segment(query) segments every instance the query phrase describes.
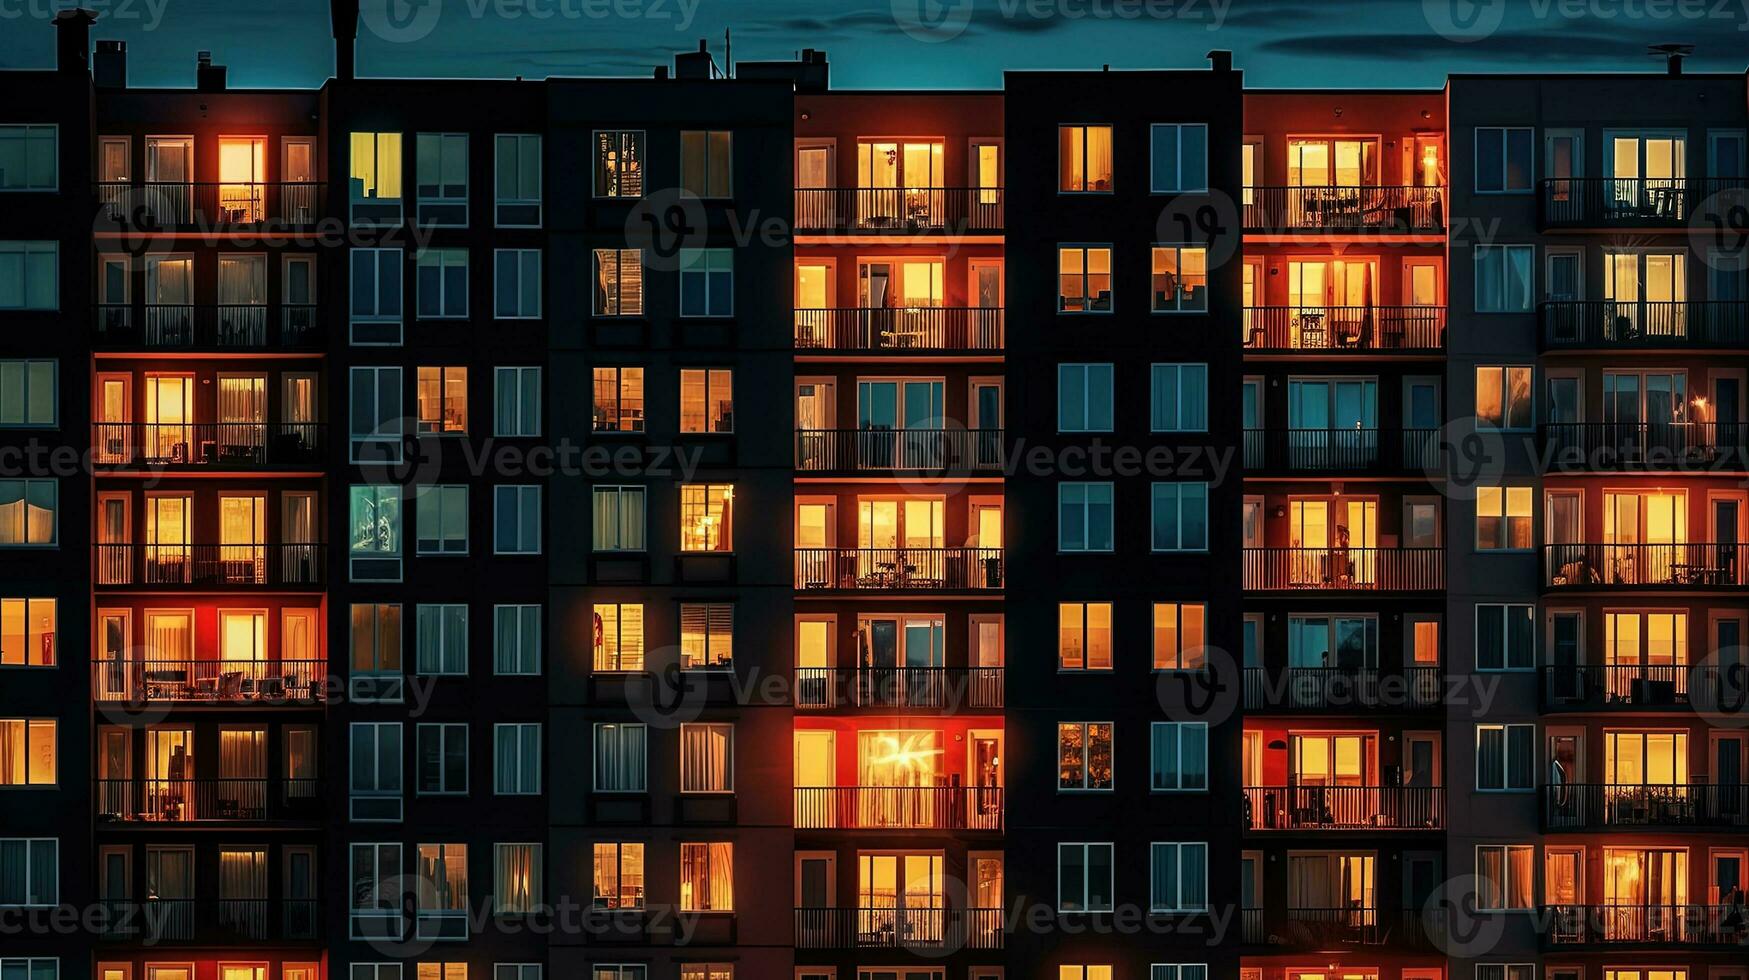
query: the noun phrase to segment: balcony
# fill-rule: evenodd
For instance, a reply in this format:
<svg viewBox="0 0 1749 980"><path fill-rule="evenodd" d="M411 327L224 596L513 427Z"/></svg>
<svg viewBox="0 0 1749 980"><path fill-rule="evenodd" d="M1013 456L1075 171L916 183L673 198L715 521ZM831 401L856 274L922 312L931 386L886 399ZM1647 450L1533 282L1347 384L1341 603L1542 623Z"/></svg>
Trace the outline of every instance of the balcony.
<svg viewBox="0 0 1749 980"><path fill-rule="evenodd" d="M1700 783L1672 784L1576 784L1545 785L1542 789L1544 808L1544 828L1548 830L1609 830L1627 828L1673 828L1710 829L1741 831L1749 827L1749 785Z"/></svg>
<svg viewBox="0 0 1749 980"><path fill-rule="evenodd" d="M1002 588L1004 552L1002 548L952 547L853 548L813 547L795 549L797 590L808 592L848 591L859 592L924 592L996 590Z"/></svg>
<svg viewBox="0 0 1749 980"><path fill-rule="evenodd" d="M796 948L807 949L848 949L1001 950L1005 945L1004 908L869 908L812 907L795 909Z"/></svg>
<svg viewBox="0 0 1749 980"><path fill-rule="evenodd" d="M842 707L889 709L1001 709L1004 702L1004 673L1002 667L906 667L852 668L814 667L796 669L795 707L799 709L828 709Z"/></svg>
<svg viewBox="0 0 1749 980"><path fill-rule="evenodd" d="M1322 232L1380 234L1442 234L1444 229L1444 187L1430 186L1250 186L1244 188L1243 229L1248 232Z"/></svg>
<svg viewBox="0 0 1749 980"><path fill-rule="evenodd" d="M94 544L95 584L101 587L140 587L154 589L260 587L305 588L321 585L325 577L326 545L314 543L257 543L245 544Z"/></svg>
<svg viewBox="0 0 1749 980"><path fill-rule="evenodd" d="M1587 710L1672 710L1693 708L1703 711L1741 712L1749 703L1749 672L1743 665L1631 664L1574 664L1544 666L1542 677L1542 697L1545 707Z"/></svg>
<svg viewBox="0 0 1749 980"><path fill-rule="evenodd" d="M941 475L977 472L1000 472L1003 464L1003 429L830 429L797 431L796 467L799 472L834 474L932 474Z"/></svg>
<svg viewBox="0 0 1749 980"><path fill-rule="evenodd" d="M1248 946L1310 951L1353 946L1385 946L1414 951L1441 951L1445 927L1444 917L1435 910L1415 909L1389 911L1368 907L1351 906L1338 908L1241 908L1241 941Z"/></svg>
<svg viewBox="0 0 1749 980"><path fill-rule="evenodd" d="M1001 232L1004 226L1003 188L824 187L795 189L795 226L798 233Z"/></svg>
<svg viewBox="0 0 1749 980"><path fill-rule="evenodd" d="M92 660L92 697L98 702L157 703L213 707L306 706L320 704L326 699L327 660L247 660L130 658L124 661Z"/></svg>
<svg viewBox="0 0 1749 980"><path fill-rule="evenodd" d="M1749 584L1741 557L1739 544L1687 543L1649 544L1568 543L1543 545L1545 588L1555 590L1611 588L1706 590L1742 587Z"/></svg>
<svg viewBox="0 0 1749 980"><path fill-rule="evenodd" d="M1543 424L1539 429L1543 457L1549 472L1709 470L1743 470L1749 463L1749 424L1732 422L1568 422Z"/></svg>
<svg viewBox="0 0 1749 980"><path fill-rule="evenodd" d="M1749 302L1734 300L1619 301L1615 300L1566 300L1541 303L1543 349L1645 349L1650 348L1739 349L1749 347Z"/></svg>
<svg viewBox="0 0 1749 980"><path fill-rule="evenodd" d="M1542 179L1539 188L1539 221L1542 229L1654 229L1684 230L1710 196L1733 191L1741 193L1747 185L1742 178L1689 179L1678 177L1651 178L1561 177Z"/></svg>
<svg viewBox="0 0 1749 980"><path fill-rule="evenodd" d="M244 422L198 423L102 422L92 424L93 461L97 466L134 467L140 466L233 469L316 465L323 459L325 424L312 422Z"/></svg>
<svg viewBox="0 0 1749 980"><path fill-rule="evenodd" d="M1314 591L1331 592L1438 591L1445 589L1445 564L1443 547L1389 548L1324 547L1320 548L1247 547L1243 549L1243 588L1250 591Z"/></svg>
<svg viewBox="0 0 1749 980"><path fill-rule="evenodd" d="M1303 352L1338 355L1365 354L1441 354L1446 344L1446 306L1354 306L1332 307L1254 306L1243 309L1244 349L1249 352L1281 354Z"/></svg>
<svg viewBox="0 0 1749 980"><path fill-rule="evenodd" d="M1245 828L1252 830L1322 831L1435 830L1443 827L1444 787L1432 786L1397 786L1293 785L1244 788Z"/></svg>
<svg viewBox="0 0 1749 980"><path fill-rule="evenodd" d="M863 787L851 786L795 787L795 829L896 830L955 830L1000 831L1003 827L1003 788L997 787L932 786L893 786Z"/></svg>
<svg viewBox="0 0 1749 980"><path fill-rule="evenodd" d="M1438 429L1316 428L1245 429L1243 433L1244 466L1247 470L1271 472L1319 473L1359 475L1383 472L1406 474L1437 474L1440 462Z"/></svg>
<svg viewBox="0 0 1749 980"><path fill-rule="evenodd" d="M266 823L288 821L317 821L321 813L317 779L217 778L171 779L132 779L100 779L94 781L95 804L99 824L182 825L204 823Z"/></svg>
<svg viewBox="0 0 1749 980"><path fill-rule="evenodd" d="M1439 707L1443 702L1443 673L1439 666L1410 666L1388 672L1373 668L1319 667L1252 667L1244 668L1244 706L1246 710L1265 711L1354 713L1378 709L1413 710Z"/></svg>
<svg viewBox="0 0 1749 980"><path fill-rule="evenodd" d="M150 946L165 943L192 943L230 945L249 940L313 941L323 927L321 907L316 899L252 899L150 899L143 901L103 898L98 928L99 938L105 941L121 941Z"/></svg>
<svg viewBox="0 0 1749 980"><path fill-rule="evenodd" d="M1546 946L1559 947L1583 945L1638 945L1651 947L1724 945L1738 946L1747 934L1741 906L1684 904L1605 904L1601 905L1552 905L1543 907L1547 928L1543 938Z"/></svg>
<svg viewBox="0 0 1749 980"><path fill-rule="evenodd" d="M99 347L119 349L211 351L292 350L317 350L324 342L314 305L265 304L96 304L93 310L94 343Z"/></svg>
<svg viewBox="0 0 1749 980"><path fill-rule="evenodd" d="M885 307L795 308L795 348L800 351L883 353L888 354L996 354L1002 352L1004 337L1004 310L999 307L928 307Z"/></svg>
<svg viewBox="0 0 1749 980"><path fill-rule="evenodd" d="M263 224L297 228L313 227L321 216L326 184L318 182L231 182L107 181L96 184L97 201L106 218L133 231L202 231L257 227Z"/></svg>

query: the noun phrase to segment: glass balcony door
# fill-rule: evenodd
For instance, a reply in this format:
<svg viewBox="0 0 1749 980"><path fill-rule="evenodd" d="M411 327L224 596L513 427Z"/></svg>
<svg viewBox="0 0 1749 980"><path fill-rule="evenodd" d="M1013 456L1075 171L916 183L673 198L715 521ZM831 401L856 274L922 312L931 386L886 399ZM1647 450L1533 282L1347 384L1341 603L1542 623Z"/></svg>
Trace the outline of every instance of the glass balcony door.
<svg viewBox="0 0 1749 980"><path fill-rule="evenodd" d="M1604 501L1605 537L1608 554L1608 582L1622 584L1656 584L1674 582L1674 575L1688 564L1687 503L1686 493L1679 491L1652 491L1644 493L1606 492Z"/></svg>
<svg viewBox="0 0 1749 980"><path fill-rule="evenodd" d="M1377 460L1377 382L1373 379L1318 379L1302 378L1289 380L1290 467L1299 468L1329 468L1367 465Z"/></svg>
<svg viewBox="0 0 1749 980"><path fill-rule="evenodd" d="M1678 338L1686 337L1686 311L1687 289L1686 252L1613 251L1605 253L1605 294L1610 318L1604 324L1606 336L1613 340L1630 340L1644 336Z"/></svg>
<svg viewBox="0 0 1749 980"><path fill-rule="evenodd" d="M928 790L944 784L943 757L940 731L865 731L858 734L859 825L866 828L924 828L937 826L938 802Z"/></svg>
<svg viewBox="0 0 1749 980"><path fill-rule="evenodd" d="M267 140L260 137L222 137L218 140L220 185L218 202L222 219L231 222L261 222L265 216L265 161Z"/></svg>
<svg viewBox="0 0 1749 980"><path fill-rule="evenodd" d="M192 258L184 256L147 256L145 265L146 343L152 346L185 346L193 342L193 307Z"/></svg>
<svg viewBox="0 0 1749 980"><path fill-rule="evenodd" d="M1618 941L1677 941L1681 940L1688 895L1688 855L1685 849L1646 848L1638 849L1606 847L1604 851L1604 930L1606 939Z"/></svg>
<svg viewBox="0 0 1749 980"><path fill-rule="evenodd" d="M857 944L890 948L901 945L941 943L944 937L945 907L943 856L939 854L864 854L858 856L859 876Z"/></svg>
<svg viewBox="0 0 1749 980"><path fill-rule="evenodd" d="M905 225L939 226L944 223L945 215L942 199L944 144L936 142L870 141L858 145L858 223L863 227L891 227Z"/></svg>
<svg viewBox="0 0 1749 980"><path fill-rule="evenodd" d="M1608 209L1617 215L1679 217L1683 214L1679 197L1686 171L1686 141L1682 136L1626 134L1610 137L1607 160L1610 191L1606 198Z"/></svg>
<svg viewBox="0 0 1749 980"><path fill-rule="evenodd" d="M194 733L192 728L157 727L148 729L145 735L144 777L146 781L146 819L176 821L196 819L193 783L195 776ZM159 893L160 898L189 897L185 895L166 895Z"/></svg>
<svg viewBox="0 0 1749 980"><path fill-rule="evenodd" d="M145 202L160 222L190 223L192 215L193 138L148 136L145 142L145 158L147 190Z"/></svg>
<svg viewBox="0 0 1749 980"><path fill-rule="evenodd" d="M224 582L260 584L266 582L265 567L265 497L260 495L221 495L219 499L220 523L220 577Z"/></svg>

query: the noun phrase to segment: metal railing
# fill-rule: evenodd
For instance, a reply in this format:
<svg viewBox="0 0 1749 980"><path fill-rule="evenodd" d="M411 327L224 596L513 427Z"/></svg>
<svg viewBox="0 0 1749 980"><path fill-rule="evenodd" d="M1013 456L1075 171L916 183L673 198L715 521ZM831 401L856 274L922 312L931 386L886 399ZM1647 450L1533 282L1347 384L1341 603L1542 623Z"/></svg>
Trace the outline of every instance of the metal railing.
<svg viewBox="0 0 1749 980"><path fill-rule="evenodd" d="M1546 929L1545 940L1552 945L1603 944L1683 945L1737 945L1749 936L1749 929L1742 906L1693 904L1609 904L1579 905L1563 904L1545 906Z"/></svg>
<svg viewBox="0 0 1749 980"><path fill-rule="evenodd" d="M1440 786L1381 786L1291 785L1244 788L1244 815L1248 830L1431 830L1443 827L1444 789Z"/></svg>
<svg viewBox="0 0 1749 980"><path fill-rule="evenodd" d="M325 183L318 182L273 182L105 181L96 183L96 197L108 219L143 230L218 229L228 227L274 223L297 227L316 225L322 213Z"/></svg>
<svg viewBox="0 0 1749 980"><path fill-rule="evenodd" d="M806 472L887 472L894 471L941 472L1000 470L1003 462L1003 429L941 429L823 429L797 430L796 469Z"/></svg>
<svg viewBox="0 0 1749 980"><path fill-rule="evenodd" d="M1541 303L1542 338L1544 348L1749 348L1749 302L1738 300L1707 300L1633 301L1617 300L1561 300Z"/></svg>
<svg viewBox="0 0 1749 980"><path fill-rule="evenodd" d="M1443 950L1442 941L1446 932L1446 918L1441 910L1428 908L1391 911L1368 907L1351 906L1339 908L1241 908L1241 942L1253 946L1272 946L1286 949L1313 950L1334 946L1381 945L1416 951Z"/></svg>
<svg viewBox="0 0 1749 980"><path fill-rule="evenodd" d="M307 704L320 701L326 696L327 661L314 659L258 660L138 658L131 657L121 660L92 660L93 700L140 702L161 701L206 704Z"/></svg>
<svg viewBox="0 0 1749 980"><path fill-rule="evenodd" d="M1749 785L1700 783L1658 784L1572 784L1546 785L1542 788L1545 828L1551 830L1573 829L1586 830L1631 827L1678 828L1686 827L1732 829L1749 828Z"/></svg>
<svg viewBox="0 0 1749 980"><path fill-rule="evenodd" d="M317 779L218 778L162 779L153 778L94 780L95 809L101 821L179 824L203 822L260 822L290 819L314 819L319 815Z"/></svg>
<svg viewBox="0 0 1749 980"><path fill-rule="evenodd" d="M1331 547L1313 548L1248 547L1243 550L1243 587L1248 590L1391 591L1435 591L1445 589L1444 549L1440 547L1386 548Z"/></svg>
<svg viewBox="0 0 1749 980"><path fill-rule="evenodd" d="M1003 667L925 667L907 666L854 668L814 667L796 668L796 708L829 708L841 706L888 708L912 708L969 709L1002 708L1004 699Z"/></svg>
<svg viewBox="0 0 1749 980"><path fill-rule="evenodd" d="M321 584L325 577L325 545L314 543L144 544L94 544L95 580L99 586L191 587L243 586L309 586Z"/></svg>
<svg viewBox="0 0 1749 980"><path fill-rule="evenodd" d="M1664 708L1688 706L1703 710L1737 713L1749 708L1749 668L1742 664L1584 664L1546 665L1543 669L1543 702L1550 707L1568 706L1590 708Z"/></svg>
<svg viewBox="0 0 1749 980"><path fill-rule="evenodd" d="M94 340L99 346L157 349L215 349L219 350L312 349L322 342L315 305L271 304L96 304L93 309ZM277 305L279 316L271 315Z"/></svg>
<svg viewBox="0 0 1749 980"><path fill-rule="evenodd" d="M1373 233L1439 232L1445 228L1444 188L1440 186L1399 186L1365 185L1357 186L1248 186L1243 189L1243 226L1246 231L1362 231Z"/></svg>
<svg viewBox="0 0 1749 980"><path fill-rule="evenodd" d="M1434 472L1439 464L1438 430L1429 428L1390 430L1374 428L1265 428L1243 430L1243 463L1248 470L1337 471L1375 471L1383 469L1396 471Z"/></svg>
<svg viewBox="0 0 1749 980"><path fill-rule="evenodd" d="M1436 707L1443 703L1443 672L1438 665L1412 665L1392 672L1373 668L1327 667L1246 667L1244 671L1244 708L1251 710L1326 710L1351 711L1355 709L1388 708L1394 709Z"/></svg>
<svg viewBox="0 0 1749 980"><path fill-rule="evenodd" d="M1558 177L1542 179L1539 189L1539 216L1543 227L1655 227L1674 228L1686 225L1702 203L1713 194L1749 187L1743 178L1688 179L1681 177Z"/></svg>
<svg viewBox="0 0 1749 980"><path fill-rule="evenodd" d="M1734 588L1749 585L1742 559L1743 546L1733 543L1686 543L1640 544L1572 543L1544 545L1544 586L1550 588L1579 588L1610 586L1696 589Z"/></svg>
<svg viewBox="0 0 1749 980"><path fill-rule="evenodd" d="M322 459L324 424L315 422L224 422L200 423L98 422L92 424L94 460L98 465L188 465L220 468L317 463Z"/></svg>
<svg viewBox="0 0 1749 980"><path fill-rule="evenodd" d="M99 938L109 941L125 941L151 945L167 942L203 942L226 943L241 940L315 940L322 925L320 905L317 899L200 899L100 899L101 914L97 928ZM281 909L279 917L272 915L275 904Z"/></svg>
<svg viewBox="0 0 1749 980"><path fill-rule="evenodd" d="M1004 910L999 908L895 907L799 907L794 909L796 944L799 949L902 949L916 947L944 947L948 949L1001 950L1005 944Z"/></svg>
<svg viewBox="0 0 1749 980"><path fill-rule="evenodd" d="M801 829L899 829L1002 830L1003 824L1003 791L1002 787L970 786L864 787L857 786L795 787L795 827Z"/></svg>
<svg viewBox="0 0 1749 980"><path fill-rule="evenodd" d="M1255 306L1242 309L1244 346L1247 351L1275 352L1300 351L1371 353L1441 352L1445 349L1447 312L1445 306Z"/></svg>
<svg viewBox="0 0 1749 980"><path fill-rule="evenodd" d="M1578 471L1640 469L1742 468L1749 460L1749 424L1737 422L1579 422L1545 423L1539 428L1548 469Z"/></svg>
<svg viewBox="0 0 1749 980"><path fill-rule="evenodd" d="M803 232L916 231L1001 231L1004 226L1004 196L1002 188L828 187L795 189L795 227Z"/></svg>
<svg viewBox="0 0 1749 980"><path fill-rule="evenodd" d="M1003 549L969 547L821 548L795 548L796 589L806 591L838 590L855 591L923 591L1000 589L1003 581Z"/></svg>
<svg viewBox="0 0 1749 980"><path fill-rule="evenodd" d="M946 351L1000 352L1004 345L1004 310L1000 307L921 306L917 307L882 307L794 308L796 350L871 351L898 353Z"/></svg>

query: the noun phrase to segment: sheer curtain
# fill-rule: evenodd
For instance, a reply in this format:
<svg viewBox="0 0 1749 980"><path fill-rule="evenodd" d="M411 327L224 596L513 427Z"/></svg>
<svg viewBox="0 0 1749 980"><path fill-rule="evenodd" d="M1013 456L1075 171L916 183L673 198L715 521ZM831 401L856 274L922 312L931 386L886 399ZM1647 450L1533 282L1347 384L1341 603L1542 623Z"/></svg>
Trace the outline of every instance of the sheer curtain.
<svg viewBox="0 0 1749 980"><path fill-rule="evenodd" d="M540 856L540 844L498 844L497 849L497 865L498 879L496 883L497 907L500 912L524 913L533 911L542 899Z"/></svg>
<svg viewBox="0 0 1749 980"><path fill-rule="evenodd" d="M595 729L596 747L595 772L596 788L601 791L614 792L644 792L646 788L646 725L598 724Z"/></svg>
<svg viewBox="0 0 1749 980"><path fill-rule="evenodd" d="M147 638L149 660L181 662L192 661L193 655L190 622L187 614L154 614L148 619Z"/></svg>
<svg viewBox="0 0 1749 980"><path fill-rule="evenodd" d="M262 849L250 849L236 850L227 849L220 852L220 873L219 884L221 900L258 900L267 898L267 878L266 851Z"/></svg>
<svg viewBox="0 0 1749 980"><path fill-rule="evenodd" d="M681 744L682 792L701 793L723 793L733 791L731 766L732 762L733 727L727 724L689 724L682 727Z"/></svg>
<svg viewBox="0 0 1749 980"><path fill-rule="evenodd" d="M683 911L733 911L733 844L728 842L682 843L681 848L681 906Z"/></svg>

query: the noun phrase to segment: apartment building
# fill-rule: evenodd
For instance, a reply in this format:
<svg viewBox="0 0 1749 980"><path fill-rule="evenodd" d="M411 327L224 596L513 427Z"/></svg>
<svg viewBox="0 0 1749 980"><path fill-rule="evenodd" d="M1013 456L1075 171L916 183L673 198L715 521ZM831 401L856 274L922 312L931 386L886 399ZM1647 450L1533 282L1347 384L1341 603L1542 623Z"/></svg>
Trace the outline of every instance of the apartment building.
<svg viewBox="0 0 1749 980"><path fill-rule="evenodd" d="M643 79L361 79L353 59L357 5L334 2L335 76L316 89L238 90L203 52L190 89L130 86L126 50L79 11L55 19L56 68L6 73L0 147L0 452L0 623L0 911L25 924L0 953L3 980L538 980L546 972L604 980L1209 980L1743 980L1743 585L1745 270L1739 239L1749 92L1741 75L1656 74L1453 76L1443 90L1249 90L1224 51L1196 70L1009 72L999 90L942 92L833 90L824 52L729 66L701 45Z"/></svg>

